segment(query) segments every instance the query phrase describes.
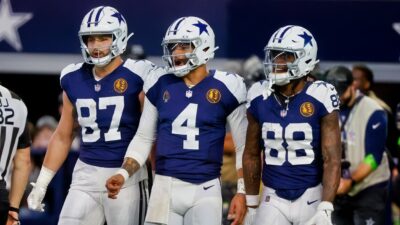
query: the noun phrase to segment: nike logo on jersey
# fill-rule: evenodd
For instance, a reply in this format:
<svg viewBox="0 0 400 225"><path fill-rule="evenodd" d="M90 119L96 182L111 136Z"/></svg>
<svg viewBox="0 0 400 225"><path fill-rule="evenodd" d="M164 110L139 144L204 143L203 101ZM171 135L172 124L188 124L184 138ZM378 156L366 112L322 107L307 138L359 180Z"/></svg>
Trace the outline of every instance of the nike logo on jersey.
<svg viewBox="0 0 400 225"><path fill-rule="evenodd" d="M310 205L320 200L315 200L313 201L307 201L307 204Z"/></svg>
<svg viewBox="0 0 400 225"><path fill-rule="evenodd" d="M380 126L380 122L377 123L372 125L372 128L375 129L379 127Z"/></svg>
<svg viewBox="0 0 400 225"><path fill-rule="evenodd" d="M208 190L210 188L214 186L215 185L210 185L212 186L204 187L203 188L204 190Z"/></svg>

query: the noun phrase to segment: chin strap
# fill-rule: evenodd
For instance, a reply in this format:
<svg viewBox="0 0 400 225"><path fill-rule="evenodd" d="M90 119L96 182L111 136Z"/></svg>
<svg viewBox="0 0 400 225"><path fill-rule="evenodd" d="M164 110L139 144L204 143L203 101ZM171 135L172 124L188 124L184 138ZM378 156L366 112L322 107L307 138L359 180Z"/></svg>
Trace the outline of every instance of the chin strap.
<svg viewBox="0 0 400 225"><path fill-rule="evenodd" d="M263 94L263 100L267 99L275 90L271 87L275 84L274 83L272 79L269 79L268 81L267 79L268 85L266 89L264 89Z"/></svg>

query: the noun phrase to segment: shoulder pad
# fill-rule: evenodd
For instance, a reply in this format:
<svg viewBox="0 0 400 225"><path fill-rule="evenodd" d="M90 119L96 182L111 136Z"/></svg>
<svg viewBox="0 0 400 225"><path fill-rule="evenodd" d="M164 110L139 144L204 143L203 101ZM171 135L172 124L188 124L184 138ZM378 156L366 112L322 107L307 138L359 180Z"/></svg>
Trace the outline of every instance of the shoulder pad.
<svg viewBox="0 0 400 225"><path fill-rule="evenodd" d="M217 71L216 69L214 76L214 78L222 82L235 97L238 101L240 103L241 103L245 102L246 98L246 88L243 77L240 76L234 73L232 73L221 71Z"/></svg>
<svg viewBox="0 0 400 225"><path fill-rule="evenodd" d="M311 96L324 105L324 106L328 112L329 113L333 111L334 110L339 110L339 97L335 88L332 84L322 81L314 81L308 88L306 92L306 94Z"/></svg>
<svg viewBox="0 0 400 225"><path fill-rule="evenodd" d="M76 64L70 64L67 66L61 71L60 80L66 75L79 69L82 67L83 63L78 63Z"/></svg>
<svg viewBox="0 0 400 225"><path fill-rule="evenodd" d="M160 67L147 60L137 60L139 61L129 59L125 62L124 67L125 67L134 73L141 77L144 82L144 86L143 88L145 92L156 83L156 82L162 75L167 74L167 69L164 67Z"/></svg>

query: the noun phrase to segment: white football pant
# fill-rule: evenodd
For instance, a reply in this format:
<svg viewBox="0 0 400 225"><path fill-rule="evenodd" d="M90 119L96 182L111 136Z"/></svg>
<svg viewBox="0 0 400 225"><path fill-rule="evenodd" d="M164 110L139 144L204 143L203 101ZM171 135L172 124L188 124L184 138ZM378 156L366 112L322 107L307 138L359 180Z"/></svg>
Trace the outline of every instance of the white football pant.
<svg viewBox="0 0 400 225"><path fill-rule="evenodd" d="M264 186L261 201L260 199L260 204L257 210L254 225L303 225L316 213L317 207L321 201L322 193L322 184L312 188L307 189L299 198L293 201L287 200L276 195L275 190L271 188Z"/></svg>
<svg viewBox="0 0 400 225"><path fill-rule="evenodd" d="M221 185L218 178L211 180L201 184L193 184L174 178L170 178L171 186L169 200L169 208L166 213L168 213L168 222L165 224L172 225L221 225L222 217L222 204ZM153 191L158 188L154 185L168 185L157 181L160 175L156 175L152 190L152 194L150 198L150 201L158 199L157 193L161 193L162 192ZM162 224L164 223L152 223L146 219L146 225Z"/></svg>
<svg viewBox="0 0 400 225"><path fill-rule="evenodd" d="M73 178L70 189L63 206L59 220L58 225L104 225L106 220L108 225L142 225L144 220L148 201L148 193L147 180L139 181L132 181L131 178L136 179L138 177L130 177L119 193L116 199L109 199L105 186L105 181L116 172L117 168L104 168L92 166L84 163L78 160L74 169Z"/></svg>

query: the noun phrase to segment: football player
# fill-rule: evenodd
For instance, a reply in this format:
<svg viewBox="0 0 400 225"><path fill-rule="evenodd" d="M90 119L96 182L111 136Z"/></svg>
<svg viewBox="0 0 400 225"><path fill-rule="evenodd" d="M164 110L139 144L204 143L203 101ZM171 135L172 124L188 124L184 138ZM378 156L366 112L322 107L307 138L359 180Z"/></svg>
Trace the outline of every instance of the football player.
<svg viewBox="0 0 400 225"><path fill-rule="evenodd" d="M331 224L332 202L339 184L341 151L340 146L340 135L338 118L339 100L335 88L330 84L321 81L307 82L307 76L314 68L317 63L317 44L315 39L309 31L299 26L286 26L279 29L273 34L265 48L266 55L264 65L267 80L255 83L250 89L248 95L247 113L248 125L246 143L243 160L243 165L248 207L257 207L254 224L307 225L315 224L320 225ZM261 160L260 139L264 150L264 160L261 177ZM260 178L264 184L262 197L257 196L259 192Z"/></svg>
<svg viewBox="0 0 400 225"><path fill-rule="evenodd" d="M128 225L143 223L144 213L147 206L142 202L148 197L145 183L146 173L144 168L127 180L121 190L121 197L116 201L109 199L104 184L109 177L121 166L126 150L138 127L141 111L140 94L142 90L145 74L154 68L149 62L128 60L124 62L120 55L125 51L128 39L133 35L128 35L127 24L123 16L115 8L107 6L100 6L89 11L83 19L79 32L79 35L84 63L72 64L62 70L60 79L63 92L63 107L60 122L49 143L43 165L40 174L28 199L29 209L44 211L42 200L45 195L48 184L67 157L73 138L74 120L78 121L81 131L81 142L80 155L74 170L71 186L60 215L59 224L72 225L76 224L95 225L103 225L106 220L108 224Z"/></svg>
<svg viewBox="0 0 400 225"><path fill-rule="evenodd" d="M245 116L245 107L246 89L243 79L238 75L226 72L207 69L206 63L214 57L215 45L215 37L213 31L208 23L198 17L182 17L177 20L168 28L162 43L164 50L163 58L167 63L171 73L146 80L144 89L146 93L143 115L141 119L138 131L128 149L122 169L107 181L107 187L111 198L121 198L120 188L127 180L129 176L133 176L139 167L143 165L150 151L152 143L157 132L156 173L146 219L147 224L194 225L221 225L222 207L221 188L219 179L222 161L226 122L230 125L236 148L238 177L242 177L241 166L241 159L244 145L247 122ZM241 224L246 211L243 179L239 179L238 193L234 197L231 204L229 218L233 220L232 224Z"/></svg>

